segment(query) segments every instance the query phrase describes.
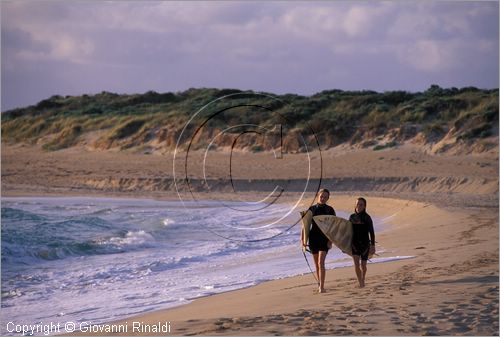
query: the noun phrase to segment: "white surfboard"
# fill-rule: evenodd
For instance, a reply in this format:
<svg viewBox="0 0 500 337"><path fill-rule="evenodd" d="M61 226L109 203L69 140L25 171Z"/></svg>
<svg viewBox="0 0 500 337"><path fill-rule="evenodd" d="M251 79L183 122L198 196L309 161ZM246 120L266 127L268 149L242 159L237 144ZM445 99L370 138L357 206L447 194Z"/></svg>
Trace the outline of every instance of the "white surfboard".
<svg viewBox="0 0 500 337"><path fill-rule="evenodd" d="M353 231L352 224L349 220L335 216L331 215L319 215L313 217L314 221L329 240L343 252L351 256L352 256L352 247Z"/></svg>
<svg viewBox="0 0 500 337"><path fill-rule="evenodd" d="M302 224L303 238L303 243L308 244L310 228L312 223L312 212L309 210L305 211L300 212Z"/></svg>

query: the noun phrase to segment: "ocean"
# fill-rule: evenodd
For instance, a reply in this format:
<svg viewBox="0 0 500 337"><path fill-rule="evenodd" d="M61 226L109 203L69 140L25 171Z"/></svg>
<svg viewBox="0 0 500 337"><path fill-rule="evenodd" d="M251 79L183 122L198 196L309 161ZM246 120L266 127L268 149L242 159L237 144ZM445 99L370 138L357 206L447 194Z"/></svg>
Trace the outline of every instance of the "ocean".
<svg viewBox="0 0 500 337"><path fill-rule="evenodd" d="M185 304L199 297L255 285L264 281L310 273L299 244L300 235L299 210L292 204L280 204L250 203L242 201L162 201L143 199L68 197L25 197L21 198L2 198L1 219L1 335L17 334L11 331L16 324L43 324L72 322L103 323L146 312ZM352 265L351 261L336 248L327 257L327 269ZM376 233L385 230L389 225L385 219L374 219ZM374 263L407 258L395 255L390 257L373 259ZM338 216L347 217L348 213L338 212ZM316 282L310 274L312 286Z"/></svg>

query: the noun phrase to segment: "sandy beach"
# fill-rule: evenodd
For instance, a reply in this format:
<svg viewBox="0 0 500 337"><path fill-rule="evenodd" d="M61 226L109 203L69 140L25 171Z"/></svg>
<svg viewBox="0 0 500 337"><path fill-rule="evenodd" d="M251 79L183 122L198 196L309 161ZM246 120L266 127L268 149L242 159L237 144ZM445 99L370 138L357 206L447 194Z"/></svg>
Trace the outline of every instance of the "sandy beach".
<svg viewBox="0 0 500 337"><path fill-rule="evenodd" d="M316 284L311 274L266 282L247 288L197 299L184 306L152 312L99 326L103 329L119 324L127 330L120 335L156 335L151 326L168 323L170 334L179 335L488 335L498 335L499 276L498 271L499 233L498 220L498 154L477 156L438 156L416 151L410 147L386 151L361 150L348 152L332 151L323 154L326 178L346 179L340 190L328 185L334 192L329 202L336 210L351 211L356 197L362 195L368 199L368 213L385 220L391 225L377 235L379 255L415 256L410 260L368 264L367 287L358 289L353 267L338 268L327 271L326 294L315 294ZM175 199L178 195L171 189L160 189L158 178L172 179L170 157L106 152L78 152L73 149L48 153L29 147L2 147L2 196L39 195L109 195ZM241 178L260 180L266 165L271 165L262 153L250 170L243 163L238 167ZM300 170L301 159L295 156L280 174L281 179L303 179ZM215 198L231 198L232 194L222 189L206 195ZM254 198L264 191L257 186L254 190L243 191L246 196ZM303 207L311 203L313 195L309 192L301 202ZM376 181L369 191L362 185L366 179ZM215 164L209 170L215 178L220 172ZM81 334L111 335L105 331ZM288 201L299 196L291 194Z"/></svg>
<svg viewBox="0 0 500 337"><path fill-rule="evenodd" d="M378 236L378 244L388 252L396 252L400 255L413 255L415 259L368 265L367 287L363 289L358 289L352 266L327 271L326 294L315 294L316 284L311 274L268 282L252 287L199 299L188 305L168 310L155 312L112 323L129 326L127 334L151 335L155 333L133 331L134 322L143 327L169 322L172 334L179 335L367 335L498 335L498 215L496 209L441 209L430 204L383 198L369 198L369 206L373 214L391 217L392 227ZM353 197L336 196L331 203L339 208L350 208Z"/></svg>

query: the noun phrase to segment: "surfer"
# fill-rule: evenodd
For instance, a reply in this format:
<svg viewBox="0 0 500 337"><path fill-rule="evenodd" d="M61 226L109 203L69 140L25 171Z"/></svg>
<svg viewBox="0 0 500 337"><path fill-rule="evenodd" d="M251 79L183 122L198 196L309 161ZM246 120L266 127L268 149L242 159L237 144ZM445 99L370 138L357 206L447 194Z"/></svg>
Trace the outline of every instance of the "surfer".
<svg viewBox="0 0 500 337"><path fill-rule="evenodd" d="M349 219L353 225L352 255L353 257L356 275L359 283L360 288L365 287L365 278L367 270L367 261L369 257L375 253L375 236L372 219L366 211L366 199L361 197L357 199L355 207L355 213L352 214Z"/></svg>
<svg viewBox="0 0 500 337"><path fill-rule="evenodd" d="M313 219L312 222L309 234L309 248L312 254L316 269L317 278L319 283L319 293L325 292L324 286L326 273L325 266L325 260L328 250L332 247L332 243L323 233L316 224ZM318 195L317 204L310 207L309 209L312 213L312 216L323 215L336 215L335 210L330 206L325 203L329 200L330 193L328 189L324 188L319 191ZM307 242L304 242L303 232L302 234L302 244L307 247Z"/></svg>

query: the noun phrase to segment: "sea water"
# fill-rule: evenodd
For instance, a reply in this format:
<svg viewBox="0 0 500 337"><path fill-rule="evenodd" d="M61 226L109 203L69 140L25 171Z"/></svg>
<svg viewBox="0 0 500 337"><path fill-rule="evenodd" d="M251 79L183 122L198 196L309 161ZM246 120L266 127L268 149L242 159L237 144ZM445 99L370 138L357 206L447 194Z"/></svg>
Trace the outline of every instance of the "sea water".
<svg viewBox="0 0 500 337"><path fill-rule="evenodd" d="M292 204L270 204L239 201L193 201L187 202L134 199L66 197L62 198L41 197L37 198L2 198L1 219L1 334L10 334L6 324L43 324L73 322L102 323L154 310L181 305L199 297L250 286L269 280L310 273L299 244L300 233L299 210ZM326 259L328 269L352 264L339 250L333 249ZM375 231L380 232L389 225L375 218ZM394 256L382 259L388 261L405 257ZM338 212L339 216L347 217L348 213ZM316 283L311 273L311 284Z"/></svg>

